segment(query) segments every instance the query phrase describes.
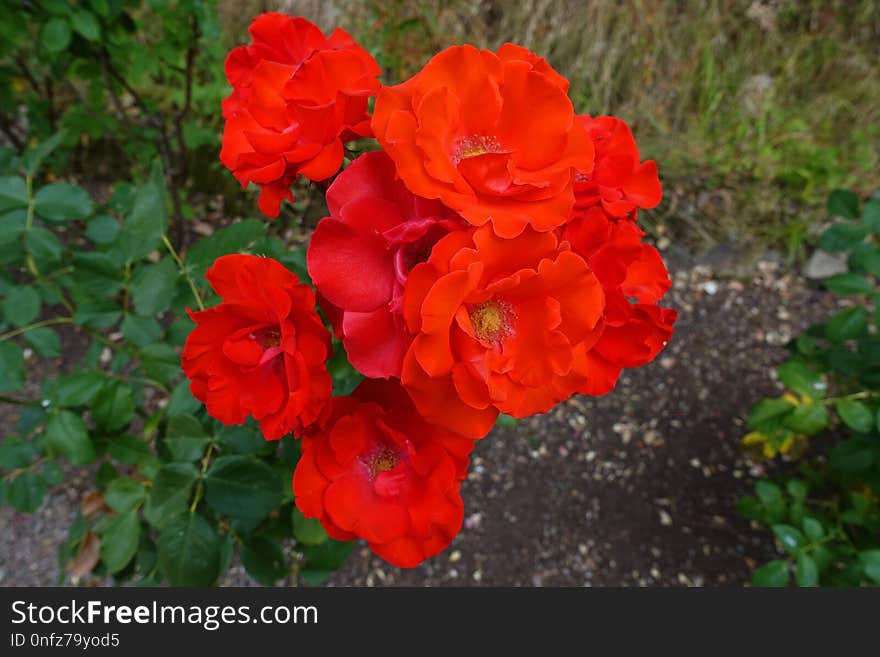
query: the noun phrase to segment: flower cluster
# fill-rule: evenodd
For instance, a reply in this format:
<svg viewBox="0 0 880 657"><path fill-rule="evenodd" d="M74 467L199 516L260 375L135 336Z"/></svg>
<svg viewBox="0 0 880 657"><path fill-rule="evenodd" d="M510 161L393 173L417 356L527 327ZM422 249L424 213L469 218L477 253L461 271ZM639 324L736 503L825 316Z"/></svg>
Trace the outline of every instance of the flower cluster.
<svg viewBox="0 0 880 657"><path fill-rule="evenodd" d="M205 402L209 413L228 424L255 417L269 440L291 432L302 439L302 455L292 481L297 505L306 517L319 519L330 537L342 540L363 538L379 556L400 567L412 567L447 547L462 525L463 506L459 491L474 443L488 434L500 413L519 418L545 412L575 394L602 395L612 390L622 370L648 364L670 340L677 312L658 305L671 284L661 258L637 224L637 211L658 205L662 192L654 161L641 161L630 127L617 117L577 115L568 96L568 81L530 51L508 43L495 52L465 46L446 48L403 84L379 87L375 62L339 29L328 38L305 20L268 13L253 22L253 45L232 51L226 73L234 91L225 102L226 129L221 159L241 182L261 185L260 208L275 216L296 175L322 181L336 175L326 192L329 215L319 222L307 251L307 264L317 295L274 260L249 256L225 256L207 274L224 303L192 316L198 325L187 342L183 361L194 395ZM350 396L332 397L325 364L330 338L315 309L316 299L353 366L367 378ZM344 140L373 134L382 148L353 159L341 172ZM367 98L376 95L374 114L367 114Z"/></svg>

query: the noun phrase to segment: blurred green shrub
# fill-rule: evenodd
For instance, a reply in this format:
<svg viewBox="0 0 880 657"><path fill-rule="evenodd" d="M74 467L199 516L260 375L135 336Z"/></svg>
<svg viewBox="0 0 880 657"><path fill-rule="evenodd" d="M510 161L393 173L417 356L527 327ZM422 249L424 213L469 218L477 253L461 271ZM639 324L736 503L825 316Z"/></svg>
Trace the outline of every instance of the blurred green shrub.
<svg viewBox="0 0 880 657"><path fill-rule="evenodd" d="M182 377L178 353L193 325L185 310L216 302L203 276L218 255L243 251L275 257L307 281L304 250L269 232L269 224L256 218L202 225L197 235L188 219L205 211L198 180L217 161L225 47L220 40L212 1L46 0L38 2L3 2L0 26L0 128L11 147L0 148L0 404L18 406L19 420L0 431L0 502L22 513L34 512L71 471L94 472L93 490L87 491L59 554L60 582L87 583L102 578L138 584L211 585L224 576L235 554L251 577L267 585L282 580L319 584L344 562L351 545L330 540L319 524L296 513L290 483L300 448L291 437L267 444L254 423L227 428L208 417ZM329 364L338 389L351 389L358 378L341 352ZM232 177L224 175L203 185L216 195Z"/></svg>
<svg viewBox="0 0 880 657"><path fill-rule="evenodd" d="M848 255L849 271L828 278L823 282L832 293L853 297L854 304L811 328L787 345L793 355L777 368L778 378L787 387L783 397L763 400L753 408L748 419L749 434L743 439L743 447L756 458L773 458L781 453L800 461L797 476L783 475L772 481L764 478L756 483L755 495L739 500L738 509L743 516L771 530L786 556L757 567L751 580L755 586L786 586L792 579L800 586L845 586L880 585L880 332L880 192L862 205L857 194L839 189L829 197L827 212L837 219L819 238L820 248ZM817 448L818 456L805 459L810 445Z"/></svg>

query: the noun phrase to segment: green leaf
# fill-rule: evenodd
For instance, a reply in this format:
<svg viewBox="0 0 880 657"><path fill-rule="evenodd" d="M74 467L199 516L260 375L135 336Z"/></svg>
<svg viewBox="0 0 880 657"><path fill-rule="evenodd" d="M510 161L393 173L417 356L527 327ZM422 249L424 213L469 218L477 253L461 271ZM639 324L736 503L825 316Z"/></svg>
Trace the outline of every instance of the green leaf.
<svg viewBox="0 0 880 657"><path fill-rule="evenodd" d="M757 569L753 572L751 581L753 586L760 587L783 587L788 584L790 575L788 561L776 560L767 563Z"/></svg>
<svg viewBox="0 0 880 657"><path fill-rule="evenodd" d="M152 458L150 447L145 441L136 436L128 434L122 434L111 439L108 445L108 452L111 457L123 463L131 465L136 465Z"/></svg>
<svg viewBox="0 0 880 657"><path fill-rule="evenodd" d="M305 583L312 585L320 585L327 581L332 573L343 565L351 552L353 542L342 542L334 540L329 540L319 545L311 546L302 546L301 550L305 558L305 567L299 572Z"/></svg>
<svg viewBox="0 0 880 657"><path fill-rule="evenodd" d="M125 219L120 237L120 243L129 263L144 257L161 245L163 235L167 229L167 216L165 202L165 188L161 170L155 167L150 180L137 190L131 212Z"/></svg>
<svg viewBox="0 0 880 657"><path fill-rule="evenodd" d="M811 587L817 585L819 576L817 564L811 556L805 553L803 553L797 556L795 576L798 586L805 587Z"/></svg>
<svg viewBox="0 0 880 657"><path fill-rule="evenodd" d="M141 525L136 511L132 510L113 517L102 532L100 551L101 559L111 574L118 572L127 566L136 554L140 542Z"/></svg>
<svg viewBox="0 0 880 657"><path fill-rule="evenodd" d="M872 580L875 584L880 584L880 549L863 550L859 555L859 560L866 576Z"/></svg>
<svg viewBox="0 0 880 657"><path fill-rule="evenodd" d="M880 232L880 200L876 199L871 199L864 206L862 216L862 222L867 228L873 232Z"/></svg>
<svg viewBox="0 0 880 657"><path fill-rule="evenodd" d="M318 519L312 518L306 518L299 509L295 507L293 511L293 518L294 536L299 543L306 545L317 545L326 541L328 537L326 532Z"/></svg>
<svg viewBox="0 0 880 657"><path fill-rule="evenodd" d="M25 210L18 209L5 212L0 211L0 253L6 263L17 262L20 258L22 251L19 240L26 230L27 214Z"/></svg>
<svg viewBox="0 0 880 657"><path fill-rule="evenodd" d="M152 317L142 317L126 313L120 327L123 335L127 340L140 347L155 343L159 340L162 334L162 328L158 321Z"/></svg>
<svg viewBox="0 0 880 657"><path fill-rule="evenodd" d="M113 432L128 426L133 418L136 407L132 390L129 386L118 380L108 380L96 396L92 405L92 413L95 420L99 425L108 431Z"/></svg>
<svg viewBox="0 0 880 657"><path fill-rule="evenodd" d="M174 461L187 462L201 459L210 439L199 421L191 415L176 415L169 418L165 440L166 445L171 453Z"/></svg>
<svg viewBox="0 0 880 657"><path fill-rule="evenodd" d="M72 19L72 25L74 29L85 38L90 41L96 41L100 36L100 25L96 17L89 10L80 9L73 14Z"/></svg>
<svg viewBox="0 0 880 657"><path fill-rule="evenodd" d="M7 341L5 342L0 342L0 392L11 392L19 390L24 386L25 380L25 368L24 355L22 350L17 344Z"/></svg>
<svg viewBox="0 0 880 657"><path fill-rule="evenodd" d="M206 501L217 513L235 518L255 520L264 518L279 505L281 497L280 482L276 471L264 462L245 456L229 456L219 458L212 464L206 475Z"/></svg>
<svg viewBox="0 0 880 657"><path fill-rule="evenodd" d="M38 226L32 228L25 233L25 244L29 253L40 263L51 262L59 260L63 251L61 243L55 235L47 229Z"/></svg>
<svg viewBox="0 0 880 657"><path fill-rule="evenodd" d="M22 164L27 175L34 176L38 171L44 159L60 145L66 135L66 131L62 129L58 131L50 137L29 149L22 159Z"/></svg>
<svg viewBox="0 0 880 657"><path fill-rule="evenodd" d="M41 31L41 41L46 50L51 53L58 53L66 49L70 43L71 39L71 29L67 22L63 19L55 17L46 22Z"/></svg>
<svg viewBox="0 0 880 657"><path fill-rule="evenodd" d="M185 512L169 520L162 530L158 542L158 558L160 571L173 586L209 586L215 582L220 573L222 540L215 530L201 515Z"/></svg>
<svg viewBox="0 0 880 657"><path fill-rule="evenodd" d="M144 487L142 484L128 477L118 477L109 483L104 493L104 499L107 505L119 513L125 513L138 508L145 499L146 495Z"/></svg>
<svg viewBox="0 0 880 657"><path fill-rule="evenodd" d="M834 342L841 342L858 337L866 332L868 323L868 315L866 310L862 306L857 306L840 312L831 317L825 324L826 334L829 339Z"/></svg>
<svg viewBox="0 0 880 657"><path fill-rule="evenodd" d="M801 531L795 527L785 524L774 524L772 528L773 533L787 551L794 553L805 544L804 537Z"/></svg>
<svg viewBox="0 0 880 657"><path fill-rule="evenodd" d="M244 454L249 454L261 451L265 449L267 442L258 431L249 426L225 426L217 432L217 441L224 449L235 453Z"/></svg>
<svg viewBox="0 0 880 657"><path fill-rule="evenodd" d="M755 486L756 493L761 502L766 505L783 498L782 490L776 485L770 482L764 481L758 481Z"/></svg>
<svg viewBox="0 0 880 657"><path fill-rule="evenodd" d="M95 458L95 452L86 427L82 419L69 411L62 411L55 415L51 416L46 426L46 439L49 446L60 454L66 457L73 465L83 465L92 462Z"/></svg>
<svg viewBox="0 0 880 657"><path fill-rule="evenodd" d="M22 178L18 176L4 176L0 178L0 214L16 208L25 208L28 204L26 181Z"/></svg>
<svg viewBox="0 0 880 657"><path fill-rule="evenodd" d="M859 197L853 192L848 190L838 189L831 192L827 202L827 210L828 214L834 217L841 217L847 219L857 219L859 216Z"/></svg>
<svg viewBox="0 0 880 657"><path fill-rule="evenodd" d="M22 513L33 513L41 506L48 489L48 484L42 476L32 471L26 471L21 473L9 482L6 493L8 502L18 511Z"/></svg>
<svg viewBox="0 0 880 657"><path fill-rule="evenodd" d="M94 371L83 371L67 376L59 378L56 393L57 402L62 406L79 406L84 405L91 401L102 387L106 378L103 373Z"/></svg>
<svg viewBox="0 0 880 657"><path fill-rule="evenodd" d="M777 372L780 380L790 389L800 394L814 399L823 397L827 389L827 385L820 374L811 369L801 360L794 358L784 362L777 367Z"/></svg>
<svg viewBox="0 0 880 657"><path fill-rule="evenodd" d="M54 358L60 356L60 339L56 331L49 327L39 327L25 332L25 338L28 343L34 350L39 355L46 358Z"/></svg>
<svg viewBox="0 0 880 657"><path fill-rule="evenodd" d="M796 500L801 501L805 499L809 490L806 484L802 481L798 479L790 479L786 485L786 489L789 495Z"/></svg>
<svg viewBox="0 0 880 657"><path fill-rule="evenodd" d="M119 222L113 217L109 215L99 215L88 222L85 233L88 238L97 244L104 245L110 244L115 241L119 234L120 230Z"/></svg>
<svg viewBox="0 0 880 657"><path fill-rule="evenodd" d="M874 244L868 243L859 245L850 254L848 262L850 269L857 272L865 271L874 276L880 276L880 251Z"/></svg>
<svg viewBox="0 0 880 657"><path fill-rule="evenodd" d="M94 207L93 201L87 191L76 185L62 182L50 184L39 189L34 198L34 207L37 215L46 220L54 222L61 222L84 219L92 214Z"/></svg>
<svg viewBox="0 0 880 657"><path fill-rule="evenodd" d="M162 466L155 476L146 505L144 515L153 526L161 528L163 524L173 516L183 512L187 509L192 489L199 476L199 471L192 465L188 463L170 463Z"/></svg>
<svg viewBox="0 0 880 657"><path fill-rule="evenodd" d="M858 224L834 224L825 231L820 237L818 244L819 248L825 251L832 252L842 252L850 250L854 248L861 243L867 233L866 228Z"/></svg>
<svg viewBox="0 0 880 657"><path fill-rule="evenodd" d="M202 403L191 395L190 388L190 382L184 378L173 390L166 410L169 415L182 415L194 413L201 408Z"/></svg>
<svg viewBox="0 0 880 657"><path fill-rule="evenodd" d="M829 420L827 410L822 402L809 402L800 405L786 418L785 425L788 428L797 433L808 435L814 435L828 426Z"/></svg>
<svg viewBox="0 0 880 657"><path fill-rule="evenodd" d="M90 328L104 330L111 328L118 322L122 314L120 307L113 301L106 299L78 298L76 311L73 319L76 324Z"/></svg>
<svg viewBox="0 0 880 657"><path fill-rule="evenodd" d="M135 308L140 315L149 316L168 310L172 300L178 273L176 265L168 256L167 257L155 265L148 265L140 270L132 282L131 291Z"/></svg>
<svg viewBox="0 0 880 657"><path fill-rule="evenodd" d="M866 405L859 401L854 399L841 399L835 403L835 408L842 421L850 428L861 433L868 433L874 427L874 415Z"/></svg>
<svg viewBox="0 0 880 657"><path fill-rule="evenodd" d="M874 463L877 457L873 446L860 439L851 439L839 443L832 448L829 455L829 460L832 468L847 473L861 473L869 469Z"/></svg>
<svg viewBox="0 0 880 657"><path fill-rule="evenodd" d="M836 294L845 295L872 294L876 291L874 284L862 275L851 273L843 273L832 276L825 280L825 284L830 291Z"/></svg>
<svg viewBox="0 0 880 657"><path fill-rule="evenodd" d="M518 422L517 418L501 413L496 420L496 426L505 427L516 427Z"/></svg>
<svg viewBox="0 0 880 657"><path fill-rule="evenodd" d="M32 443L17 437L11 436L0 442L0 467L9 470L13 470L26 467L31 464L38 454L38 452Z"/></svg>
<svg viewBox="0 0 880 657"><path fill-rule="evenodd" d="M99 297L111 297L117 294L123 287L123 273L120 264L106 253L89 251L82 253L75 253L73 257L73 279L77 294Z"/></svg>
<svg viewBox="0 0 880 657"><path fill-rule="evenodd" d="M814 518L808 517L804 517L802 521L802 527L805 534L812 543L822 539L825 535L824 529L821 523Z"/></svg>
<svg viewBox="0 0 880 657"><path fill-rule="evenodd" d="M774 420L778 420L789 413L794 409L794 404L784 399L762 399L754 407L749 415L748 428L755 431Z"/></svg>
<svg viewBox="0 0 880 657"><path fill-rule="evenodd" d="M25 286L16 286L9 289L2 304L3 313L7 320L14 325L20 327L30 323L39 315L41 307L41 298L34 288Z"/></svg>
<svg viewBox="0 0 880 657"><path fill-rule="evenodd" d="M42 475L50 486L54 486L60 484L63 479L64 475L63 471L56 461L48 461L43 464L42 469Z"/></svg>
<svg viewBox="0 0 880 657"><path fill-rule="evenodd" d="M257 581L267 586L271 586L286 575L287 571L284 554L279 544L265 537L259 536L250 539L243 544L241 552L242 563L247 573Z"/></svg>
<svg viewBox="0 0 880 657"><path fill-rule="evenodd" d="M203 277L205 269L212 264L220 256L239 252L246 249L265 234L267 227L265 222L254 219L246 219L220 229L210 236L202 239L195 243L187 252L185 258L185 265L191 268L194 278L200 281Z"/></svg>
<svg viewBox="0 0 880 657"><path fill-rule="evenodd" d="M174 348L161 342L145 346L141 350L141 363L147 376L163 383L170 383L180 375L180 356Z"/></svg>

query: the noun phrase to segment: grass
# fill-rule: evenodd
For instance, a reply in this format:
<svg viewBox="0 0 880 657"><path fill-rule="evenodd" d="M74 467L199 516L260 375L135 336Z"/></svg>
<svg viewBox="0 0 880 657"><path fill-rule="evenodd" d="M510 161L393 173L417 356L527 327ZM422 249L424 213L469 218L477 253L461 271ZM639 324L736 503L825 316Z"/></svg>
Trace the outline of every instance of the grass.
<svg viewBox="0 0 880 657"><path fill-rule="evenodd" d="M415 73L432 54L454 42L494 48L507 40L522 44L542 55L571 80L571 96L578 112L619 115L633 125L643 156L657 159L667 194L663 205L646 218L648 224L664 223L675 235L705 246L716 240L780 245L795 258L816 221L821 221L825 196L832 188L851 187L866 195L880 184L880 7L870 0L834 1L631 0L584 2L569 0L421 0L359 0L320 2L254 2L253 14L265 7L300 12L328 29L341 24L377 56L390 84ZM232 0L238 24L230 28L243 34L247 13Z"/></svg>

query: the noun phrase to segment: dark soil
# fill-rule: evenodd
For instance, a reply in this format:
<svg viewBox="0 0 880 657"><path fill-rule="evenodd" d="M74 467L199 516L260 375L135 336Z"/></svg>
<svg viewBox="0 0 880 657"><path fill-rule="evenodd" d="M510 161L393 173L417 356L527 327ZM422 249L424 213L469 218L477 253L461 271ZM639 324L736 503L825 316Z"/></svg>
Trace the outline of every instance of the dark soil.
<svg viewBox="0 0 880 657"><path fill-rule="evenodd" d="M524 421L513 428L499 428L476 446L470 476L461 489L466 508L464 528L449 549L414 570L399 570L372 556L366 546L358 543L350 560L330 581L335 585L546 585L710 585L746 583L753 565L774 557L772 538L735 515L735 499L748 492L764 466L747 464L738 451L746 414L755 401L778 390L771 373L784 354L781 345L811 323L830 316L838 302L828 294L808 288L802 281L780 273L773 263L765 262L749 275L722 281L705 268L669 267L679 272L668 300L680 313L671 345L652 365L625 373L614 392L602 398L575 398L547 414ZM58 577L57 549L84 493L90 489L90 473L81 471L51 492L40 512L25 517L6 507L0 509L0 585L52 585ZM48 372L42 364L31 372L28 397L37 398L39 380ZM0 426L13 427L18 408L0 405ZM238 567L223 578L224 584L252 584Z"/></svg>

